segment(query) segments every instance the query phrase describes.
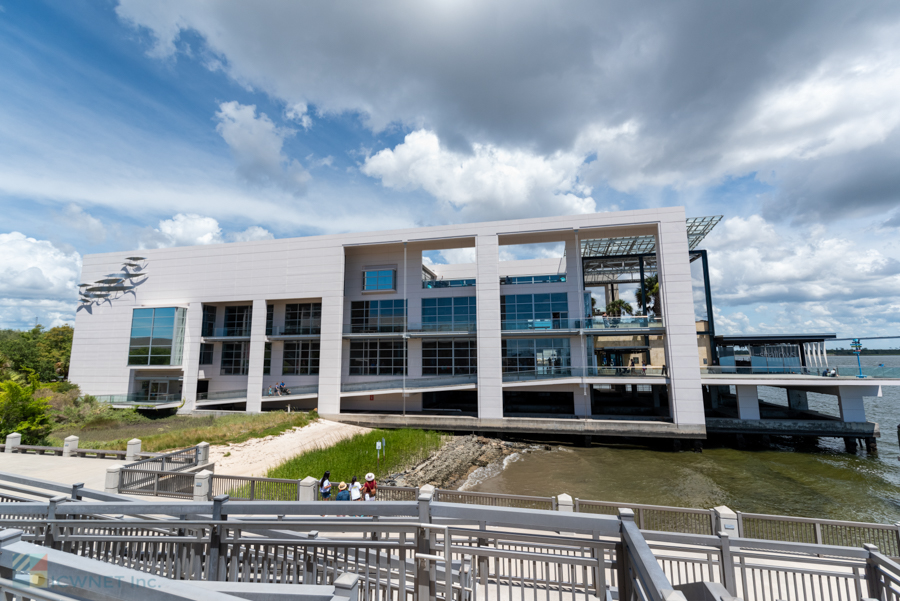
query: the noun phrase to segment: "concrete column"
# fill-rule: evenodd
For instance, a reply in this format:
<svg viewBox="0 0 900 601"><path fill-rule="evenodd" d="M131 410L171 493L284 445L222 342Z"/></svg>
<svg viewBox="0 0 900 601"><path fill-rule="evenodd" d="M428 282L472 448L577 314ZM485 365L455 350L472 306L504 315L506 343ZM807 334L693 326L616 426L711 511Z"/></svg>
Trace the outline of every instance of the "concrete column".
<svg viewBox="0 0 900 601"><path fill-rule="evenodd" d="M695 425L705 429L705 418L700 377L699 360L687 237L684 210L662 212L657 237L658 272L662 309L666 333L664 340L669 378L669 397L672 415L676 425Z"/></svg>
<svg viewBox="0 0 900 601"><path fill-rule="evenodd" d="M212 477L213 473L207 470L202 470L194 475L193 502L207 502L211 499L212 483Z"/></svg>
<svg viewBox="0 0 900 601"><path fill-rule="evenodd" d="M251 413L261 413L262 390L264 378L263 373L264 354L266 338L265 332L267 309L267 303L265 299L254 299L252 307L251 329L248 373L247 382L247 395L246 412Z"/></svg>
<svg viewBox="0 0 900 601"><path fill-rule="evenodd" d="M22 437L20 433L12 433L7 435L5 443L5 453L12 453L14 448L21 445L21 439Z"/></svg>
<svg viewBox="0 0 900 601"><path fill-rule="evenodd" d="M183 373L182 396L185 401L184 406L179 409L178 413L189 413L195 409L197 390L197 382L199 378L199 359L201 343L202 321L202 303L198 302L189 303L187 314L182 362Z"/></svg>
<svg viewBox="0 0 900 601"><path fill-rule="evenodd" d="M322 303L322 319L320 343L320 367L318 397L318 410L321 415L340 414L340 398L342 374L344 370L342 366L342 358L344 294L344 248L337 248L333 256L323 257L322 262L329 266L329 279L334 278L332 291L323 294ZM346 285L361 286L361 277Z"/></svg>
<svg viewBox="0 0 900 601"><path fill-rule="evenodd" d="M79 437L73 435L66 438L65 437L62 455L64 457L68 457L75 456L78 448L79 441Z"/></svg>
<svg viewBox="0 0 900 601"><path fill-rule="evenodd" d="M317 499L317 491L318 481L315 477L307 476L301 480L298 489L298 501L303 502L315 502Z"/></svg>
<svg viewBox="0 0 900 601"><path fill-rule="evenodd" d="M499 240L497 235L477 235L476 240L476 262L477 348L478 378L478 417L482 419L501 419L503 415L502 371L500 316L499 251Z"/></svg>
<svg viewBox="0 0 900 601"><path fill-rule="evenodd" d="M126 461L139 461L138 456L141 452L141 448L142 444L141 440L136 438L128 441L127 444L126 457Z"/></svg>
<svg viewBox="0 0 900 601"><path fill-rule="evenodd" d="M118 494L118 490L120 479L122 466L116 465L107 468L105 479L105 485L104 489L107 494Z"/></svg>
<svg viewBox="0 0 900 601"><path fill-rule="evenodd" d="M809 409L808 402L807 391L799 390L787 389L788 402L791 409L805 411Z"/></svg>
<svg viewBox="0 0 900 601"><path fill-rule="evenodd" d="M716 517L716 523L715 532L720 532L724 531L730 536L735 537L739 537L738 528L737 514L726 506L718 506L713 509Z"/></svg>
<svg viewBox="0 0 900 601"><path fill-rule="evenodd" d="M359 601L359 583L360 577L356 574L347 572L342 574L334 580L334 599L345 599L348 601Z"/></svg>
<svg viewBox="0 0 900 601"><path fill-rule="evenodd" d="M558 511L563 512L574 512L574 501L570 494L563 493L557 496L557 503Z"/></svg>
<svg viewBox="0 0 900 601"><path fill-rule="evenodd" d="M736 385L738 413L740 419L755 420L760 420L759 404L757 392L757 386L753 385Z"/></svg>
<svg viewBox="0 0 900 601"><path fill-rule="evenodd" d="M862 399L866 396L874 397L881 396L881 391L880 386L838 386L838 395L841 419L846 422L866 422L864 400Z"/></svg>
<svg viewBox="0 0 900 601"><path fill-rule="evenodd" d="M585 418L590 417L591 413L591 389L590 385L583 387L579 385L575 388L574 399L575 416Z"/></svg>

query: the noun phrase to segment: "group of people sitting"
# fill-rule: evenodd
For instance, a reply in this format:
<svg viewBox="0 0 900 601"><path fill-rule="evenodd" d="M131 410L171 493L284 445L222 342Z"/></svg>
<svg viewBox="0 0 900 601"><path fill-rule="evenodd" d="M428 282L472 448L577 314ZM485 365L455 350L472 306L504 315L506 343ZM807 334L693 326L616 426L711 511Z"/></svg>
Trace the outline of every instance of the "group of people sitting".
<svg viewBox="0 0 900 601"><path fill-rule="evenodd" d="M337 487L337 493L334 500L339 501L358 501L362 500L369 501L376 499L377 491L377 485L374 474L370 472L365 475L365 482L361 484L354 475L349 485L345 482L340 482ZM319 483L320 500L326 501L331 500L333 486L330 480L330 471L326 471Z"/></svg>
<svg viewBox="0 0 900 601"><path fill-rule="evenodd" d="M290 390L286 386L283 381L279 384L277 383L273 386L269 386L266 392L266 396L282 396L290 394Z"/></svg>

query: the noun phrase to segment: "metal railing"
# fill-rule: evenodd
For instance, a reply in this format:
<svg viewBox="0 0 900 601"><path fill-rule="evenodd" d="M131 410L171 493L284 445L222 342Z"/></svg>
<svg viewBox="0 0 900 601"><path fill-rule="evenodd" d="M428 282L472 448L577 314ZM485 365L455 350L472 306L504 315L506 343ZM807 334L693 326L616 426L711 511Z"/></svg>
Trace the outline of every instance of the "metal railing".
<svg viewBox="0 0 900 601"><path fill-rule="evenodd" d="M549 274L545 275L517 276L500 276L500 283L502 285L535 284L550 283L562 283L566 282L566 274Z"/></svg>
<svg viewBox="0 0 900 601"><path fill-rule="evenodd" d="M445 288L468 287L474 287L476 284L476 279L462 279L440 280L434 280L426 279L422 281L422 289Z"/></svg>
<svg viewBox="0 0 900 601"><path fill-rule="evenodd" d="M440 376L417 378L395 378L361 382L341 383L341 392L352 392L374 390L396 389L427 388L473 384L477 383L477 374L454 376Z"/></svg>
<svg viewBox="0 0 900 601"><path fill-rule="evenodd" d="M737 512L739 536L767 540L855 547L860 547L866 544L873 544L889 555L896 557L900 556L900 524L892 525L797 517Z"/></svg>
<svg viewBox="0 0 900 601"><path fill-rule="evenodd" d="M138 470L167 472L178 472L199 466L200 450L198 446L192 447L144 459L134 463L123 466L122 470Z"/></svg>
<svg viewBox="0 0 900 601"><path fill-rule="evenodd" d="M140 495L193 499L194 479L194 474L175 471L160 471L145 469L124 469L120 470L118 490L119 494Z"/></svg>
<svg viewBox="0 0 900 601"><path fill-rule="evenodd" d="M808 376L826 378L860 378L860 372L859 367L847 366L815 367L801 366L759 366L755 367L739 366L701 366L701 375L723 376L738 375L771 376L775 377L792 376ZM900 367L882 367L862 367L862 373L863 377L876 379L883 378L900 379Z"/></svg>
<svg viewBox="0 0 900 601"><path fill-rule="evenodd" d="M212 496L227 494L231 499L253 501L259 500L274 501L295 501L299 499L300 485L299 480L231 476L213 474L211 478L211 492Z"/></svg>
<svg viewBox="0 0 900 601"><path fill-rule="evenodd" d="M180 402L182 396L175 394L161 394L151 396L147 394L137 393L127 393L129 394L109 395L94 395L98 402L116 404L137 404L148 405Z"/></svg>
<svg viewBox="0 0 900 601"><path fill-rule="evenodd" d="M613 331L624 330L639 330L664 328L664 319L660 316L627 316L625 317L596 317L583 319L559 318L524 319L520 320L510 319L501 319L501 331L542 331L565 330L609 330Z"/></svg>
<svg viewBox="0 0 900 601"><path fill-rule="evenodd" d="M274 386L264 386L262 390L262 396L267 398L270 397L277 397L310 394L316 394L318 391L318 384L310 384L312 385L292 386L287 386L283 389L279 389Z"/></svg>
<svg viewBox="0 0 900 601"><path fill-rule="evenodd" d="M435 489L434 494L434 500L438 502L455 503L496 507L512 507L530 509L535 509L555 511L557 507L557 501L555 497L547 497L497 494L441 489Z"/></svg>
<svg viewBox="0 0 900 601"><path fill-rule="evenodd" d="M317 336L321 334L321 321L313 321L307 326L277 326L273 327L271 332L266 334L270 336Z"/></svg>
<svg viewBox="0 0 900 601"><path fill-rule="evenodd" d="M526 371L504 372L502 376L503 382L513 382L562 378L601 377L663 377L667 375L666 370L660 367L635 366L633 367L624 366L620 367L547 367L536 370Z"/></svg>
<svg viewBox="0 0 900 601"><path fill-rule="evenodd" d="M407 334L449 333L453 332L466 333L476 332L477 327L476 322L463 322L457 321L450 323L426 323L412 322L404 323L400 320L389 323L368 323L344 324L342 330L344 334Z"/></svg>
<svg viewBox="0 0 900 601"><path fill-rule="evenodd" d="M582 327L585 329L601 330L638 329L664 328L664 318L661 316L632 316L610 317L595 317L584 319Z"/></svg>
<svg viewBox="0 0 900 601"><path fill-rule="evenodd" d="M200 393L197 394L197 401L208 400L246 399L247 395L247 389L241 389L239 390L223 391Z"/></svg>
<svg viewBox="0 0 900 601"><path fill-rule="evenodd" d="M648 530L713 535L716 530L716 515L714 509L701 509L599 501L574 499L574 512L610 515L616 515L620 508L627 508L633 510L635 517L635 522L641 530Z"/></svg>
<svg viewBox="0 0 900 601"><path fill-rule="evenodd" d="M241 326L239 327L225 327L209 329L205 330L202 336L205 337L251 337L251 326Z"/></svg>

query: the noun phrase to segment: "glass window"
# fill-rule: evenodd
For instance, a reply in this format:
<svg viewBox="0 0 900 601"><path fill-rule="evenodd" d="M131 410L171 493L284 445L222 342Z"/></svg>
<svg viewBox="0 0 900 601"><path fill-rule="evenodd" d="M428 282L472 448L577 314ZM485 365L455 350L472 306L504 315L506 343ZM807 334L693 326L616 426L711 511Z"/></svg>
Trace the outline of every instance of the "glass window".
<svg viewBox="0 0 900 601"><path fill-rule="evenodd" d="M151 309L134 309L129 349L128 365L181 365L182 359L186 312L185 308L151 308Z"/></svg>
<svg viewBox="0 0 900 601"><path fill-rule="evenodd" d="M203 305L202 328L201 336L214 336L215 332L216 312L216 306Z"/></svg>
<svg viewBox="0 0 900 601"><path fill-rule="evenodd" d="M251 326L252 306L248 305L242 306L229 306L225 308L224 336L250 336Z"/></svg>
<svg viewBox="0 0 900 601"><path fill-rule="evenodd" d="M201 343L200 348L199 365L209 365L213 364L214 344L210 343Z"/></svg>
<svg viewBox="0 0 900 601"><path fill-rule="evenodd" d="M363 283L363 290L367 291L378 290L395 290L395 283L394 285L396 270L373 270L364 272Z"/></svg>
<svg viewBox="0 0 900 601"><path fill-rule="evenodd" d="M566 274L553 274L551 275L519 276L504 276L500 278L500 283L508 285L521 284L559 283L562 282L566 282Z"/></svg>
<svg viewBox="0 0 900 601"><path fill-rule="evenodd" d="M315 375L319 373L319 365L320 343L316 341L304 341L300 342L285 342L284 347L282 375Z"/></svg>
<svg viewBox="0 0 900 601"><path fill-rule="evenodd" d="M221 366L220 375L247 375L249 366L249 351L250 343L245 341L240 342L235 342L223 343L222 348Z"/></svg>
<svg viewBox="0 0 900 601"><path fill-rule="evenodd" d="M263 375L270 375L271 369L271 361L272 343L266 342L264 348L264 354Z"/></svg>
<svg viewBox="0 0 900 601"><path fill-rule="evenodd" d="M394 300L362 301L351 301L351 331L355 333L370 332L390 333L403 331L405 326L406 304L401 298Z"/></svg>
<svg viewBox="0 0 900 601"><path fill-rule="evenodd" d="M529 295L501 295L501 327L505 330L538 329L555 329L568 327L568 308L567 293L544 293Z"/></svg>
<svg viewBox="0 0 900 601"><path fill-rule="evenodd" d="M268 336L272 335L274 318L274 305L270 304L267 304L266 321L266 335Z"/></svg>
<svg viewBox="0 0 900 601"><path fill-rule="evenodd" d="M571 366L570 347L570 342L568 338L554 339L506 339L502 340L502 350L503 372L533 371L539 374L564 373L568 372Z"/></svg>
<svg viewBox="0 0 900 601"><path fill-rule="evenodd" d="M477 341L473 339L426 340L422 344L422 375L452 375L473 374L477 373Z"/></svg>
<svg viewBox="0 0 900 601"><path fill-rule="evenodd" d="M405 341L401 339L369 339L351 341L349 375L404 375L406 367Z"/></svg>
<svg viewBox="0 0 900 601"><path fill-rule="evenodd" d="M321 303L305 303L301 304L286 304L285 323L284 335L316 335L321 333Z"/></svg>
<svg viewBox="0 0 900 601"><path fill-rule="evenodd" d="M476 296L456 297L428 298L422 299L422 319L423 329L427 331L470 331L475 329L476 319Z"/></svg>

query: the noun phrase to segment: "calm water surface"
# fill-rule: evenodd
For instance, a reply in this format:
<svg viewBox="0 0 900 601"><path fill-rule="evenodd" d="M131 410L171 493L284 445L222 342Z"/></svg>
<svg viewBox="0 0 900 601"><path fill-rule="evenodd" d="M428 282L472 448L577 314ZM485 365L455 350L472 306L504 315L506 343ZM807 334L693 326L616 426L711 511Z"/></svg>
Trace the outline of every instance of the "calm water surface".
<svg viewBox="0 0 900 601"><path fill-rule="evenodd" d="M869 456L862 449L856 454L845 453L842 439L821 438L818 447L799 450L789 446L773 446L771 450L757 451L716 448L704 449L703 453L654 451L631 446L580 448L566 446L550 452L525 455L521 460L509 463L501 473L470 488L475 491L547 496L566 492L577 498L705 508L724 505L739 511L892 523L900 522L900 448L897 437L897 426L900 421L900 388L883 388L883 397L865 399L868 420L879 422L882 436L878 441L878 456ZM838 416L837 398L828 395L809 394L810 409ZM900 356L862 357L863 365L900 366ZM786 393L780 389L760 388L760 398L786 405ZM830 365L856 365L856 357L829 357Z"/></svg>

